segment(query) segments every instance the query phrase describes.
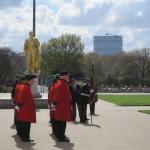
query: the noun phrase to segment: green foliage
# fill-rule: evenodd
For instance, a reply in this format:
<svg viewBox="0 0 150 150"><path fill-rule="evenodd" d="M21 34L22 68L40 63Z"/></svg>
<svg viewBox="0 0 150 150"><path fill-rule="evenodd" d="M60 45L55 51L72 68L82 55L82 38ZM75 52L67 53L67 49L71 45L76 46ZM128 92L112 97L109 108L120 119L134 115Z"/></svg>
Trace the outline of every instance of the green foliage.
<svg viewBox="0 0 150 150"><path fill-rule="evenodd" d="M92 53L85 54L84 61L85 65L84 70L86 75L90 75L91 73L91 65L94 60L95 72L96 80L99 85L108 86L126 86L142 86L147 85L145 86L150 86L150 49L146 48L142 48L144 49L139 49L133 50L130 52L122 52L115 55L103 56Z"/></svg>
<svg viewBox="0 0 150 150"><path fill-rule="evenodd" d="M139 110L139 112L146 113L146 114L150 114L150 110Z"/></svg>
<svg viewBox="0 0 150 150"><path fill-rule="evenodd" d="M82 69L83 63L83 53L84 45L81 41L80 37L73 35L66 34L57 38L53 38L51 39L46 43L42 44L41 51L41 56L40 60L41 72L42 73L46 75L49 75L58 73L62 70L66 70L72 74L73 76L77 76L82 75L82 73L83 67Z"/></svg>
<svg viewBox="0 0 150 150"><path fill-rule="evenodd" d="M150 106L150 95L112 95L106 94L108 95L99 94L99 98L106 101L117 104L117 105L124 106Z"/></svg>
<svg viewBox="0 0 150 150"><path fill-rule="evenodd" d="M24 61L22 59L22 57L21 57L14 52L10 49L8 48L1 48L0 51L0 69L1 67L0 72L0 79L1 81L10 80L14 80L16 76L17 75L22 73L24 68Z"/></svg>
<svg viewBox="0 0 150 150"><path fill-rule="evenodd" d="M103 79L103 78L100 77L104 76L103 60L103 57L94 53L90 52L92 53L85 54L84 57L84 76L86 77L90 77L92 74L92 64L94 64L94 71L95 81L97 85L101 83Z"/></svg>

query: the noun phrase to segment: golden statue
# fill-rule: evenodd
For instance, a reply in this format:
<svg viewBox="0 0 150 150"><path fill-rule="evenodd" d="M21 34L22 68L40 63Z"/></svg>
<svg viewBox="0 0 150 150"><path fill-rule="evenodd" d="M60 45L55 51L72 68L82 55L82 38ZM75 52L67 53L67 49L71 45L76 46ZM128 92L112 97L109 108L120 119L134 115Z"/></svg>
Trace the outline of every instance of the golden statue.
<svg viewBox="0 0 150 150"><path fill-rule="evenodd" d="M32 31L30 32L29 33L29 38L25 40L24 47L24 52L26 56L27 66L27 72L32 74L37 72L39 67L37 66L39 66L38 62L39 64L38 60L39 62L39 53L40 43L38 39L34 37L34 32Z"/></svg>

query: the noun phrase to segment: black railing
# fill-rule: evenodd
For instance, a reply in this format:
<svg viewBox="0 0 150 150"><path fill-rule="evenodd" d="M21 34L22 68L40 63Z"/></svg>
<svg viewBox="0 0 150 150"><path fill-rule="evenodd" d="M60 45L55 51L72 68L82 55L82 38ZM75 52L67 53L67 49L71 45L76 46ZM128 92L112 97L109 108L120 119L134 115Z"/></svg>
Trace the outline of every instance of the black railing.
<svg viewBox="0 0 150 150"><path fill-rule="evenodd" d="M150 87L100 87L99 90L99 92L106 93L150 93Z"/></svg>
<svg viewBox="0 0 150 150"><path fill-rule="evenodd" d="M112 87L106 86L108 87L99 87L99 92L106 93L150 93L150 87L145 87L147 86L141 87L143 86L131 87L126 87L128 86L122 87ZM12 88L16 81L0 81L0 93L10 93L12 89ZM39 83L38 88L40 93L46 93L48 92L48 88L50 84L49 82L43 82L39 81Z"/></svg>

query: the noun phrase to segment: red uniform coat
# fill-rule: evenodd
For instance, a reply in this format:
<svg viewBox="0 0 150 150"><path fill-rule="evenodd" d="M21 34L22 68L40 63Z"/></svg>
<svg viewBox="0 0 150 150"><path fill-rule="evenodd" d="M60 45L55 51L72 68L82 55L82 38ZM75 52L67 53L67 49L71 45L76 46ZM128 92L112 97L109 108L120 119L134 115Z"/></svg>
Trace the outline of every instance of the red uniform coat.
<svg viewBox="0 0 150 150"><path fill-rule="evenodd" d="M17 110L17 120L27 122L35 123L36 121L36 111L34 98L33 98L30 85L26 84L22 83L24 84L18 84L16 88L15 102L21 106L19 110L18 112Z"/></svg>
<svg viewBox="0 0 150 150"><path fill-rule="evenodd" d="M55 84L57 83L52 83L51 88L50 86L49 90L48 94L49 92L48 97L48 103L50 106L53 102L55 91ZM53 112L50 108L50 117L54 118L53 117L54 111Z"/></svg>
<svg viewBox="0 0 150 150"><path fill-rule="evenodd" d="M59 80L55 85L55 90L53 98L53 102L56 103L56 110L54 112L54 116L53 116L55 120L62 121L72 121L71 103L71 99L72 99L70 91L68 87L68 85L66 81L64 80Z"/></svg>
<svg viewBox="0 0 150 150"><path fill-rule="evenodd" d="M55 90L55 83L52 83L51 88L50 86L49 90L48 94L49 92L48 97L48 104L50 105L53 101Z"/></svg>

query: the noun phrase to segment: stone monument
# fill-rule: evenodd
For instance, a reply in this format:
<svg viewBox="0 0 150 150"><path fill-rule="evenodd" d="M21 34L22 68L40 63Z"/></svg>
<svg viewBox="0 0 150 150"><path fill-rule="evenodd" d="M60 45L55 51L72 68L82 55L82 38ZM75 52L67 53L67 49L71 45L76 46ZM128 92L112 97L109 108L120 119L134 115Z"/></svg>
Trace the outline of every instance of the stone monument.
<svg viewBox="0 0 150 150"><path fill-rule="evenodd" d="M24 51L26 58L26 63L27 71L26 69L25 74L30 74L37 75L37 78L35 79L35 83L33 84L32 89L33 96L37 98L41 98L41 96L38 90L38 83L39 67L39 55L40 43L38 39L36 37L35 39L34 32L32 31L30 32L29 33L29 38L26 39L24 45Z"/></svg>
<svg viewBox="0 0 150 150"><path fill-rule="evenodd" d="M38 72L39 66L39 53L40 43L38 39L34 37L34 32L32 31L30 32L29 33L29 38L25 40L24 47L24 51L26 58L26 64L27 68L26 72L29 74L33 74Z"/></svg>
<svg viewBox="0 0 150 150"><path fill-rule="evenodd" d="M39 68L39 56L40 44L39 40L35 37L36 33L35 29L36 19L36 0L33 0L33 31L29 32L29 38L26 39L24 43L24 51L26 58L26 65L27 71L26 69L25 74L32 74L37 76L37 79L36 77L35 82L32 87L32 92L34 97L36 98L40 98L42 97L39 92L38 89L38 84Z"/></svg>

